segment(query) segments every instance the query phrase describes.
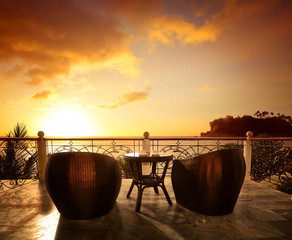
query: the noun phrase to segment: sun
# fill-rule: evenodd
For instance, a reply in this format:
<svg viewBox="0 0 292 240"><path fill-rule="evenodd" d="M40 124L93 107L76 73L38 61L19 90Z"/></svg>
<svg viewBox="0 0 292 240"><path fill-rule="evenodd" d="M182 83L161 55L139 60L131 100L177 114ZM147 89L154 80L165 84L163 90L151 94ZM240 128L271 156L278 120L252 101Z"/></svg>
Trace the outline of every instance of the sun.
<svg viewBox="0 0 292 240"><path fill-rule="evenodd" d="M86 111L80 109L70 108L59 108L61 109L55 110L48 115L44 121L43 130L46 136L67 137L77 137L92 136L96 133L96 129L92 123L92 121Z"/></svg>

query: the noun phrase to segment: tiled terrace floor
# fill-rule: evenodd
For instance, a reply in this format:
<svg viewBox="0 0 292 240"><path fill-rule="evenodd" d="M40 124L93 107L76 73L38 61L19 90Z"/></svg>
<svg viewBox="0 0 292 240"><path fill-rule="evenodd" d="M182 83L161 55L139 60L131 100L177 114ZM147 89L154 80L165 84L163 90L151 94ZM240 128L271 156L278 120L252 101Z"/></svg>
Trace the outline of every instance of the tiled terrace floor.
<svg viewBox="0 0 292 240"><path fill-rule="evenodd" d="M163 194L155 195L152 189L145 189L140 213L135 212L136 189L133 190L131 199L127 199L126 194L130 184L130 180L123 180L121 191L116 204L111 212L105 216L90 220L71 220L62 218L52 203L48 195L44 183L34 182L13 190L0 194L0 239L4 240L11 239L44 239L48 240L53 239L130 239L156 239L160 240L167 239L282 239L292 239L292 205L291 196L289 195L253 182L248 182L244 184L236 206L233 213L225 216L207 216L191 212L176 204L170 180L166 179L167 188L174 205L169 207Z"/></svg>

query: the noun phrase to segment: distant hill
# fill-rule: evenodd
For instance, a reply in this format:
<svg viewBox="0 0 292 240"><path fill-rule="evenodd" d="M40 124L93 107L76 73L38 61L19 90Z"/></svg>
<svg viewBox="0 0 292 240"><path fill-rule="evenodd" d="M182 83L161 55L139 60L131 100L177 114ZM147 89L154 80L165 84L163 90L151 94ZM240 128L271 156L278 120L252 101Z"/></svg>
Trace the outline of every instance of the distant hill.
<svg viewBox="0 0 292 240"><path fill-rule="evenodd" d="M242 117L234 117L229 115L224 118L214 119L210 124L211 130L201 134L202 137L213 137L246 136L246 131L252 131L255 136L265 133L273 137L292 137L292 120L291 116L286 116L282 114L278 114L270 113L266 111L261 112L257 111L254 116L245 115Z"/></svg>

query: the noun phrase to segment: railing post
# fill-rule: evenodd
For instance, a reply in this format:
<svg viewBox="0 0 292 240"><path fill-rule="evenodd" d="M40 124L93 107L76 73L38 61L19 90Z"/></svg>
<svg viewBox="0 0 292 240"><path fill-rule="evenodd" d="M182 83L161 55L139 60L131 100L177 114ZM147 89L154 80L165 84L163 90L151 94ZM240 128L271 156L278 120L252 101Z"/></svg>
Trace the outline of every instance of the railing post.
<svg viewBox="0 0 292 240"><path fill-rule="evenodd" d="M37 142L38 150L38 165L39 181L45 181L45 171L47 160L46 142L45 138L44 140L44 135L45 135L43 131L39 131L38 134L39 138Z"/></svg>
<svg viewBox="0 0 292 240"><path fill-rule="evenodd" d="M251 138L253 135L254 134L250 131L249 130L246 134L246 140L244 146L244 155L246 166L246 171L245 180L250 180L251 165L252 155L252 142Z"/></svg>
<svg viewBox="0 0 292 240"><path fill-rule="evenodd" d="M144 138L142 144L142 150L144 150L149 157L150 155L150 145L149 132L144 132L144 135L143 133ZM144 175L146 175L150 174L151 169L150 168L150 163L144 162L142 164L142 171Z"/></svg>
<svg viewBox="0 0 292 240"><path fill-rule="evenodd" d="M143 136L144 136L143 142L142 149L146 151L147 155L150 156L150 145L149 132L144 132Z"/></svg>

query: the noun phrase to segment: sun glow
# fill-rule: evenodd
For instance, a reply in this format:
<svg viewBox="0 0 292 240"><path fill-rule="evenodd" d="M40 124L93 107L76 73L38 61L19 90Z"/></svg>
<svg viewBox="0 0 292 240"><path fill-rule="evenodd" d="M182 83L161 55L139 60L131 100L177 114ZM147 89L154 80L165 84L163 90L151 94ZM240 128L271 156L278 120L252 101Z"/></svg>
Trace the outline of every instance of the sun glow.
<svg viewBox="0 0 292 240"><path fill-rule="evenodd" d="M96 135L96 130L91 122L90 118L86 112L81 110L69 108L54 110L44 121L43 131L44 131L46 136L70 137L91 136Z"/></svg>

